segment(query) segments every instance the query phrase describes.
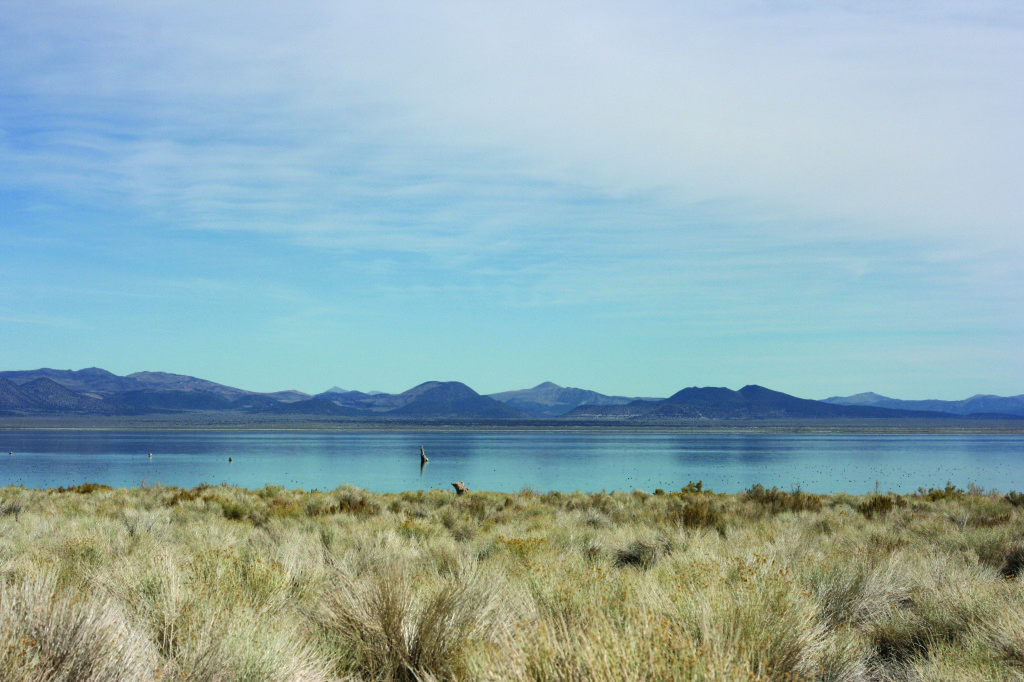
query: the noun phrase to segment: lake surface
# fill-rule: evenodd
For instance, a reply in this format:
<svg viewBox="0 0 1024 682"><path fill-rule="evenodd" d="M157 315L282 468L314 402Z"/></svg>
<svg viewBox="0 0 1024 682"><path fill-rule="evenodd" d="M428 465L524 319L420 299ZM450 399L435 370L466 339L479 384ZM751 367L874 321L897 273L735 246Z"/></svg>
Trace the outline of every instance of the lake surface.
<svg viewBox="0 0 1024 682"><path fill-rule="evenodd" d="M462 480L472 489L512 492L528 487L537 491L676 490L698 479L716 492L739 492L755 484L820 493L889 491L907 493L922 487L942 487L949 481L965 489L970 482L987 489L1024 491L1024 434L911 434L905 435L744 433L730 432L693 433L604 431L584 432L407 432L75 431L0 430L0 487L19 484L29 488L49 488L95 482L123 488L158 483L183 487L225 483L253 489L269 484L308 490L331 490L344 483L377 492L451 487L450 482ZM430 461L421 472L419 446L424 445Z"/></svg>

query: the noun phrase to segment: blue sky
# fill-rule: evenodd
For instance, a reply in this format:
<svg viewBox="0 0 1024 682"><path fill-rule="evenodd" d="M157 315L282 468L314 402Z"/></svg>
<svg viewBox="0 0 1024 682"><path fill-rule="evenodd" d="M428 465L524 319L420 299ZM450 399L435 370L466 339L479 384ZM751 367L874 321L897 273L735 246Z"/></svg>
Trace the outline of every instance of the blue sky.
<svg viewBox="0 0 1024 682"><path fill-rule="evenodd" d="M183 373L257 391L341 388L398 392L427 380L460 380L483 394L528 387L546 380L618 395L666 396L686 386L759 384L811 399L869 391L910 399L1024 394L1024 6L1014 2L443 2L48 2L7 0L0 18L0 347L3 369L103 367L120 375L145 370Z"/></svg>

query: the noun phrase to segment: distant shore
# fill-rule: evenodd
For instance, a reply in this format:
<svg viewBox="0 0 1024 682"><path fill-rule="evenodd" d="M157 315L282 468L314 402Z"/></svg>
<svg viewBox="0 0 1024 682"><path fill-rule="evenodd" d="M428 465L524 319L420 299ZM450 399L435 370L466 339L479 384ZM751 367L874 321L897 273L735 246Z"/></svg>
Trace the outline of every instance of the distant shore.
<svg viewBox="0 0 1024 682"><path fill-rule="evenodd" d="M947 419L917 418L695 420L636 420L614 419L588 420L544 419L501 420L437 419L426 420L368 419L328 419L239 415L235 413L203 413L161 415L84 417L69 416L53 417L17 416L0 417L0 430L138 430L315 431L335 432L358 431L398 432L409 431L496 431L500 432L533 431L571 432L594 431L805 433L903 434L1024 434L1024 418L951 418Z"/></svg>

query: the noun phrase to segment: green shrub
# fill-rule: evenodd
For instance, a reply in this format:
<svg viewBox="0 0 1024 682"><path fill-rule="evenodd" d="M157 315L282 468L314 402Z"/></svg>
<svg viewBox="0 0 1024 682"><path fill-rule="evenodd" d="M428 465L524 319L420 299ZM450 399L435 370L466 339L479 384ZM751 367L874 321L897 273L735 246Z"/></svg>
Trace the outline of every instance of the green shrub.
<svg viewBox="0 0 1024 682"><path fill-rule="evenodd" d="M640 540L636 540L627 547L616 552L614 564L619 568L627 566L640 569L648 569L652 567L657 563L658 557L658 549L651 543Z"/></svg>
<svg viewBox="0 0 1024 682"><path fill-rule="evenodd" d="M220 503L224 518L231 520L240 520L247 517L247 507L243 504L234 500L222 500Z"/></svg>
<svg viewBox="0 0 1024 682"><path fill-rule="evenodd" d="M1021 507L1024 503L1024 493L1022 493L1011 490L1005 495L1005 499L1014 507Z"/></svg>
<svg viewBox="0 0 1024 682"><path fill-rule="evenodd" d="M857 508L859 512L869 519L874 518L875 515L883 515L888 513L894 508L894 502L892 498L887 495L871 495L869 499L859 504Z"/></svg>
<svg viewBox="0 0 1024 682"><path fill-rule="evenodd" d="M784 512L821 511L822 503L820 497L806 493L801 490L797 490L792 493L788 493L775 487L768 489L759 484L755 484L744 493L745 498L763 507L772 515Z"/></svg>
<svg viewBox="0 0 1024 682"><path fill-rule="evenodd" d="M706 499L700 499L691 502L683 506L677 513L676 519L678 523L687 528L707 528L717 526L721 520L721 512Z"/></svg>
<svg viewBox="0 0 1024 682"><path fill-rule="evenodd" d="M964 490L955 486L948 481L944 489L929 488L926 492L923 487L918 489L918 494L928 498L930 501L949 500L957 500L962 499L965 493Z"/></svg>
<svg viewBox="0 0 1024 682"><path fill-rule="evenodd" d="M84 483L79 485L66 487L59 487L54 491L58 493L65 493L72 492L82 494L90 494L99 491L108 491L113 489L110 486L96 483Z"/></svg>
<svg viewBox="0 0 1024 682"><path fill-rule="evenodd" d="M1003 556L1003 560L999 570L1001 576L1007 579L1014 579L1018 577L1024 569L1024 546L1018 543L1013 543L1005 549Z"/></svg>

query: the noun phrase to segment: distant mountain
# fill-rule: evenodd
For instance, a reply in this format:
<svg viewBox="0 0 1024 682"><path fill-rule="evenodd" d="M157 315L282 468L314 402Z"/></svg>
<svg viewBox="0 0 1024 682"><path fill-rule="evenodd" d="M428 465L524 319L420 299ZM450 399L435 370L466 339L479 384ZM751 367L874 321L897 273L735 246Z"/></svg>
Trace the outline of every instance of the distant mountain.
<svg viewBox="0 0 1024 682"><path fill-rule="evenodd" d="M346 406L371 411L383 411L387 409L387 401L395 398L390 394L379 393L372 394L354 391L329 391L318 394L312 397L328 400L342 406Z"/></svg>
<svg viewBox="0 0 1024 682"><path fill-rule="evenodd" d="M5 377L0 376L0 409L8 409L16 406L21 402L23 394L19 386Z"/></svg>
<svg viewBox="0 0 1024 682"><path fill-rule="evenodd" d="M195 390L160 390L145 389L120 393L106 399L107 404L118 407L121 412L135 414L193 411L228 410L233 408L235 402L229 398L215 392Z"/></svg>
<svg viewBox="0 0 1024 682"><path fill-rule="evenodd" d="M272 406L260 411L291 414L314 414L386 419L435 419L439 418L512 419L529 417L529 414L477 393L464 384L457 382L443 382L431 381L419 385L400 394L368 393L332 389L307 400L292 403L286 407Z"/></svg>
<svg viewBox="0 0 1024 682"><path fill-rule="evenodd" d="M602 406L627 404L638 399L619 396L608 396L589 390L574 388L564 388L551 382L545 382L533 388L490 394L489 397L525 412L536 418L547 418L561 416L582 405L591 405Z"/></svg>
<svg viewBox="0 0 1024 682"><path fill-rule="evenodd" d="M8 410L15 409L36 408L40 406L38 400L22 389L21 387L5 377L0 376L0 409Z"/></svg>
<svg viewBox="0 0 1024 682"><path fill-rule="evenodd" d="M80 413L90 413L108 412L112 409L100 399L73 391L46 377L40 377L18 385L5 377L0 377L0 408L7 410L23 410Z"/></svg>
<svg viewBox="0 0 1024 682"><path fill-rule="evenodd" d="M940 412L962 416L985 414L996 414L1024 416L1024 395L1005 397L989 395L977 395L960 401L926 400L903 400L890 398L873 393L863 393L846 397L832 397L822 401L830 404L847 405L866 405L891 409Z"/></svg>
<svg viewBox="0 0 1024 682"><path fill-rule="evenodd" d="M737 391L726 388L688 387L665 399L634 399L544 383L532 388L483 396L461 382L428 381L399 394L350 392L336 387L315 396L295 391L256 393L185 375L158 372L139 372L122 377L101 369L63 370L0 371L0 413L7 417L27 416L184 415L214 413L241 419L259 419L259 415L274 415L274 419L301 416L344 419L489 420L545 419L574 421L595 420L726 420L793 418L927 418L1024 416L1024 396L1001 398L997 396L975 396L963 401L901 401L870 393L824 401L806 400L751 384Z"/></svg>
<svg viewBox="0 0 1024 682"><path fill-rule="evenodd" d="M122 377L102 369L62 370L44 368L36 370L0 372L0 408L18 414L116 414L133 415L199 411L251 409L257 405L267 406L309 398L306 394L295 391L285 391L269 394L260 394L189 376L160 372L140 372Z"/></svg>
<svg viewBox="0 0 1024 682"><path fill-rule="evenodd" d="M847 405L862 405L881 406L881 403L892 400L872 392L867 392L850 396L845 398L839 397L834 397L823 400L822 402Z"/></svg>
<svg viewBox="0 0 1024 682"><path fill-rule="evenodd" d="M139 388L154 391L173 391L203 393L207 393L233 399L252 393L241 389L222 385L214 382L189 376L162 372L138 372L128 375L128 378L133 379L139 384Z"/></svg>
<svg viewBox="0 0 1024 682"><path fill-rule="evenodd" d="M250 408L250 412L257 412L286 415L334 416L341 417L360 417L371 416L366 411L341 406L328 399L317 397L307 399L291 402L277 402L273 404L267 404L257 408Z"/></svg>
<svg viewBox="0 0 1024 682"><path fill-rule="evenodd" d="M932 416L941 418L949 415L938 413L916 413L904 410L894 410L871 406L837 405L813 400L803 399L755 385L748 385L736 392L727 388L697 387L686 388L666 399L658 401L634 401L625 405L601 406L582 406L564 416L567 418L670 419L716 419L837 418L883 418Z"/></svg>
<svg viewBox="0 0 1024 682"><path fill-rule="evenodd" d="M73 391L81 393L88 393L107 394L143 388L136 380L126 377L119 376L99 368L91 368L79 370L58 370L47 368L42 368L37 370L17 371L0 371L0 376L10 380L19 385L41 378L47 378Z"/></svg>
<svg viewBox="0 0 1024 682"><path fill-rule="evenodd" d="M452 417L497 419L522 418L530 416L527 412L505 404L487 396L482 396L464 384L457 382L426 382L400 395L409 401L389 413L394 416L424 418Z"/></svg>
<svg viewBox="0 0 1024 682"><path fill-rule="evenodd" d="M313 396L297 390L284 390L270 393L248 394L249 396L258 395L269 397L280 402L294 402L302 400L306 400Z"/></svg>

